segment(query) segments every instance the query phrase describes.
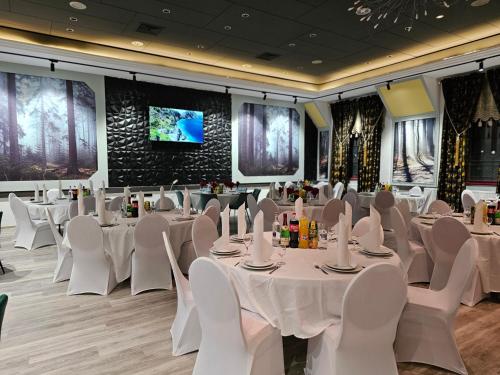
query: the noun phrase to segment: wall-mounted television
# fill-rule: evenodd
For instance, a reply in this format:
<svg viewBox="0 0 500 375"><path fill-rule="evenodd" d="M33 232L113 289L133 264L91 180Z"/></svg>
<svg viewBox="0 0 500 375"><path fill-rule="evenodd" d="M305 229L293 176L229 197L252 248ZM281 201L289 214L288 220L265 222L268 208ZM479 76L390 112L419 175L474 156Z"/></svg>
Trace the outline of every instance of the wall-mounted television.
<svg viewBox="0 0 500 375"><path fill-rule="evenodd" d="M176 142L199 143L203 143L204 139L203 126L203 112L199 111L149 106L149 118L150 132L149 139L152 141L167 141Z"/></svg>

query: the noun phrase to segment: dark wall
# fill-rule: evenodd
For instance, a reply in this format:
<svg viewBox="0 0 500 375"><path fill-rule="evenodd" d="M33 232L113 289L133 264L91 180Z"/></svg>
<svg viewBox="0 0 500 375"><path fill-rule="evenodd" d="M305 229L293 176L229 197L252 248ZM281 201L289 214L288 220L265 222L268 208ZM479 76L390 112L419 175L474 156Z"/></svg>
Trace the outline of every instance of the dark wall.
<svg viewBox="0 0 500 375"><path fill-rule="evenodd" d="M105 77L109 182L110 186L150 186L170 183L177 178L180 184L197 184L203 179L222 179L231 178L231 96L224 94L162 85L143 82ZM148 118L150 105L155 106L204 111L204 144L197 144L166 142L149 142L149 127Z"/></svg>
<svg viewBox="0 0 500 375"><path fill-rule="evenodd" d="M310 117L305 113L305 137L304 160L304 179L313 180L317 180L317 168L318 160L317 162L318 142L318 131L316 127Z"/></svg>

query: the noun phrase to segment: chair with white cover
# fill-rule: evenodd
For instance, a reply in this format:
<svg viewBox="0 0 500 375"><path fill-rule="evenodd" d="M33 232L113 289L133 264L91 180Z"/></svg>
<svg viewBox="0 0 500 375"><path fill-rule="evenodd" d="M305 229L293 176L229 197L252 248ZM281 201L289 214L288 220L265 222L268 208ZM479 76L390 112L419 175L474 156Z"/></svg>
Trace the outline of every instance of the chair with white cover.
<svg viewBox="0 0 500 375"><path fill-rule="evenodd" d="M340 213L345 213L345 202L339 199L333 199L329 200L324 207L321 215L320 222L324 224L328 228L335 226L338 222Z"/></svg>
<svg viewBox="0 0 500 375"><path fill-rule="evenodd" d="M468 374L459 352L454 338L454 324L456 313L460 304L460 300L475 267L478 255L477 241L471 238L464 243L454 261L446 286L441 291L408 286L408 301L402 313L398 328L395 345L396 358L398 362L413 362L424 363L446 369L459 374Z"/></svg>
<svg viewBox="0 0 500 375"><path fill-rule="evenodd" d="M222 209L221 204L219 200L215 198L212 198L207 202L205 206L205 210L209 207L213 206L214 207L218 210L219 214L220 213Z"/></svg>
<svg viewBox="0 0 500 375"><path fill-rule="evenodd" d="M406 225L407 229L409 230L411 223L412 217L409 203L407 199L403 198L404 199L401 199L399 203L396 204L396 208L398 209L402 216Z"/></svg>
<svg viewBox="0 0 500 375"><path fill-rule="evenodd" d="M121 210L123 202L123 196L119 196L112 198L112 200L110 202L108 208L107 206L107 210L112 212Z"/></svg>
<svg viewBox="0 0 500 375"><path fill-rule="evenodd" d="M329 327L321 334L310 339L308 343L307 362L305 373L309 375L327 375L364 374L397 375L398 373L393 347L394 340L396 335L398 323L406 301L407 287L400 269L396 265L380 263L369 266L351 280L343 296L341 320Z"/></svg>
<svg viewBox="0 0 500 375"><path fill-rule="evenodd" d="M353 228L352 231L352 236L359 237L369 232L370 228L370 217L365 217L361 219L360 219ZM382 243L384 240L384 232L382 226L380 226L380 236Z"/></svg>
<svg viewBox="0 0 500 375"><path fill-rule="evenodd" d="M70 202L68 210L68 215L70 220L77 216L78 216L78 204L77 200L75 200Z"/></svg>
<svg viewBox="0 0 500 375"><path fill-rule="evenodd" d="M169 259L175 282L177 298L177 309L175 317L170 330L172 339L172 355L177 356L198 350L201 340L201 330L198 317L198 313L194 302L189 283L182 273L177 263L177 261L166 232L163 232L162 234L166 251Z"/></svg>
<svg viewBox="0 0 500 375"><path fill-rule="evenodd" d="M325 187L325 194L327 198L332 199L334 196L334 190L332 185L329 181Z"/></svg>
<svg viewBox="0 0 500 375"><path fill-rule="evenodd" d="M83 198L84 206L85 210L85 214L88 214L92 212L96 213L96 204L95 197L93 196L87 196Z"/></svg>
<svg viewBox="0 0 500 375"><path fill-rule="evenodd" d="M14 216L16 223L15 246L31 250L46 246L55 244L55 240L49 224L46 220L35 220L31 219L28 209L25 203L13 193L10 193L8 198L10 207Z"/></svg>
<svg viewBox="0 0 500 375"><path fill-rule="evenodd" d="M331 198L336 199L341 199L344 191L344 184L341 182L337 182L333 188L333 192Z"/></svg>
<svg viewBox="0 0 500 375"><path fill-rule="evenodd" d="M71 246L73 257L73 266L67 292L68 295L88 293L107 295L113 290L117 283L112 260L106 253L104 247L104 237L103 232L97 221L93 218L89 216L77 216L70 220L67 229L68 239Z"/></svg>
<svg viewBox="0 0 500 375"><path fill-rule="evenodd" d="M249 211L250 221L252 225L254 220L254 219L258 212L259 212L259 208L255 199L253 195L249 194L247 197L247 204Z"/></svg>
<svg viewBox="0 0 500 375"><path fill-rule="evenodd" d="M352 225L354 225L364 216L360 206L358 194L357 192L353 190L349 190L344 196L341 201L347 202L351 205L352 209Z"/></svg>
<svg viewBox="0 0 500 375"><path fill-rule="evenodd" d="M430 203L435 200L437 196L437 192L436 188L424 188L423 191L424 201L422 205L419 209L419 214L423 214L427 213Z"/></svg>
<svg viewBox="0 0 500 375"><path fill-rule="evenodd" d="M205 215L212 219L212 220L216 226L218 225L220 218L220 211L217 206L213 205L211 206L206 206L205 210L203 211L203 215Z"/></svg>
<svg viewBox="0 0 500 375"><path fill-rule="evenodd" d="M59 189L56 189L55 188L47 190L47 197L49 202L54 202L58 199L59 195Z"/></svg>
<svg viewBox="0 0 500 375"><path fill-rule="evenodd" d="M192 239L194 247L195 252L197 257L207 257L211 254L209 251L213 244L219 237L216 226L208 216L202 215L195 219L192 228Z"/></svg>
<svg viewBox="0 0 500 375"><path fill-rule="evenodd" d="M461 194L461 199L462 205L464 210L470 210L472 206L476 206L477 200L472 190L465 189Z"/></svg>
<svg viewBox="0 0 500 375"><path fill-rule="evenodd" d="M391 208L395 206L395 198L392 192L388 191L380 191L375 195L374 205L377 210L380 214L381 218L381 224L383 228L386 233L384 241L384 245L392 249L396 249L397 245L393 228L391 221Z"/></svg>
<svg viewBox="0 0 500 375"><path fill-rule="evenodd" d="M165 210L171 210L175 208L175 204L173 200L171 198L167 197L165 197ZM158 199L155 203L155 209L156 211L160 210L160 199Z"/></svg>
<svg viewBox="0 0 500 375"><path fill-rule="evenodd" d="M138 221L135 227L134 236L135 249L132 254L131 283L131 294L134 295L147 290L160 289L172 289L172 281L170 269L170 263L166 253L162 233L170 230L168 221L162 215L146 215Z"/></svg>
<svg viewBox="0 0 500 375"><path fill-rule="evenodd" d="M450 214L452 211L451 207L444 201L442 200L435 200L429 205L427 213L434 213L443 215L448 214Z"/></svg>
<svg viewBox="0 0 500 375"><path fill-rule="evenodd" d="M259 209L263 212L264 222L264 231L271 231L272 229L272 224L274 221L274 217L276 213L279 213L279 209L276 203L272 200L268 198L263 198L258 204Z"/></svg>
<svg viewBox="0 0 500 375"><path fill-rule="evenodd" d="M47 219L49 224L57 246L57 262L53 278L53 283L68 280L70 279L72 269L73 265L73 257L71 251L72 250L63 244L63 238L57 229L55 224L51 213L49 208L45 208L46 212Z"/></svg>
<svg viewBox="0 0 500 375"><path fill-rule="evenodd" d="M427 252L423 246L416 242L409 240L407 226L402 214L396 206L391 209L391 220L394 232L396 243L396 251L400 257L408 277L408 283L425 282L429 282L432 266L432 262Z"/></svg>
<svg viewBox="0 0 500 375"><path fill-rule="evenodd" d="M231 282L222 268L211 259L207 258L200 258L192 263L190 270L190 283L194 299L198 312L202 334L201 343L192 375L219 375L223 374L240 375L284 375L282 339L280 331L274 328L258 315L241 309L238 297Z"/></svg>
<svg viewBox="0 0 500 375"><path fill-rule="evenodd" d="M434 267L430 283L429 288L437 291L442 289L446 286L455 259L459 251L465 242L471 238L471 234L465 225L458 220L452 217L441 217L433 224L431 231L434 254Z"/></svg>

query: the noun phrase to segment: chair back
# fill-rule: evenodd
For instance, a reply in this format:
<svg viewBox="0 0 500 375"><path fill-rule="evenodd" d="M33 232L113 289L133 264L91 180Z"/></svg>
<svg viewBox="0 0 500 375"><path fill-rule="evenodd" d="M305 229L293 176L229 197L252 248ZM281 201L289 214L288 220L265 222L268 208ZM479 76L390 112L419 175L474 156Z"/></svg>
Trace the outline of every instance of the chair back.
<svg viewBox="0 0 500 375"><path fill-rule="evenodd" d="M445 201L441 200L435 200L429 205L428 209L428 213L434 213L443 215L448 214L452 212L452 210L448 204Z"/></svg>
<svg viewBox="0 0 500 375"><path fill-rule="evenodd" d="M433 290L442 290L448 281L452 266L458 252L465 242L471 238L471 234L463 223L452 217L443 217L436 220L431 230L433 248L435 254L434 265L429 288Z"/></svg>
<svg viewBox="0 0 500 375"><path fill-rule="evenodd" d="M330 228L334 226L338 223L340 213L345 213L345 203L339 199L333 198L327 202L322 211L320 222L325 224L326 228Z"/></svg>
<svg viewBox="0 0 500 375"><path fill-rule="evenodd" d="M352 231L352 235L358 237L359 237L367 233L370 229L370 217L364 217L359 220L354 226ZM383 244L384 240L384 232L382 226L380 226L380 233L381 241Z"/></svg>
<svg viewBox="0 0 500 375"><path fill-rule="evenodd" d="M291 224L290 223L290 221L294 213L294 211L283 211L285 212L281 212L278 216L278 223L279 221L280 225L283 225L283 220L284 214L287 214L287 225Z"/></svg>
<svg viewBox="0 0 500 375"><path fill-rule="evenodd" d="M69 219L73 219L74 217L78 216L78 202L76 199L75 201L71 201L69 205L68 212Z"/></svg>
<svg viewBox="0 0 500 375"><path fill-rule="evenodd" d="M352 224L354 225L362 218L362 214L360 210L360 206L358 193L351 189L347 191L347 192L342 199L342 201L347 202L351 205L352 209Z"/></svg>
<svg viewBox="0 0 500 375"><path fill-rule="evenodd" d="M195 251L197 257L208 257L210 254L209 250L213 246L214 242L218 239L219 235L218 234L217 228L213 221L210 217L205 215L201 215L195 219L192 228L192 239Z"/></svg>
<svg viewBox="0 0 500 375"><path fill-rule="evenodd" d="M184 197L183 192L179 191L181 190L176 190L175 193L178 201L179 207L183 207L183 203Z"/></svg>
<svg viewBox="0 0 500 375"><path fill-rule="evenodd" d="M57 229L56 225L53 218L51 211L49 208L45 208L47 219L56 242L58 249L62 249L63 245L62 244L63 238L62 236Z"/></svg>
<svg viewBox="0 0 500 375"><path fill-rule="evenodd" d="M464 210L470 210L472 206L476 206L477 200L474 194L471 190L466 189L461 193L461 197L462 205Z"/></svg>
<svg viewBox="0 0 500 375"><path fill-rule="evenodd" d="M33 228L33 223L31 218L27 207L25 203L13 193L10 193L8 197L10 207L13 213L16 223L18 227L16 232L18 233L21 227L26 227Z"/></svg>
<svg viewBox="0 0 500 375"><path fill-rule="evenodd" d="M55 202L59 196L59 189L52 188L54 189L49 189L47 192L47 197L49 202Z"/></svg>
<svg viewBox="0 0 500 375"><path fill-rule="evenodd" d="M402 199L396 206L397 210L398 209L402 216L406 225L408 232L410 227L411 223L412 216L411 215L409 203L407 199Z"/></svg>
<svg viewBox="0 0 500 375"><path fill-rule="evenodd" d="M461 247L453 263L446 286L439 292L441 298L439 299L448 313L455 313L460 305L461 299L466 289L470 279L477 264L478 258L478 246L477 241L473 238L469 238Z"/></svg>
<svg viewBox="0 0 500 375"><path fill-rule="evenodd" d="M247 198L247 205L249 209L250 213L250 219L252 223L255 217L259 211L259 206L258 208L257 202L254 196L252 195L248 195Z"/></svg>
<svg viewBox="0 0 500 375"><path fill-rule="evenodd" d="M200 193L199 195L198 208L199 210L204 211L208 202L214 199L218 201L217 196L216 194L208 193Z"/></svg>
<svg viewBox="0 0 500 375"><path fill-rule="evenodd" d="M253 189L253 191L251 195L253 196L256 202L258 202L260 193L261 191L262 190L258 188L254 188L256 189Z"/></svg>
<svg viewBox="0 0 500 375"><path fill-rule="evenodd" d="M238 196L232 199L230 203L229 204L230 209L237 210L241 205L245 204L245 209L246 207L246 202L248 194L245 192L240 192Z"/></svg>
<svg viewBox="0 0 500 375"><path fill-rule="evenodd" d="M171 210L175 208L175 204L171 198L167 197L163 198L165 199L166 206L166 210ZM155 210L159 210L160 208L160 199L158 199L155 203Z"/></svg>
<svg viewBox="0 0 500 375"><path fill-rule="evenodd" d="M393 229L392 227L390 210L395 204L395 199L393 193L389 191L380 191L375 195L374 205L377 210L380 214L381 218L381 224L384 229Z"/></svg>
<svg viewBox="0 0 500 375"><path fill-rule="evenodd" d="M112 199L107 209L107 210L112 212L121 210L123 203L123 196L119 196L112 198ZM95 199L94 201L94 206L95 204Z"/></svg>
<svg viewBox="0 0 500 375"><path fill-rule="evenodd" d="M0 334L1 336L2 325L4 316L8 301L8 297L6 294L2 294L1 296L0 294Z"/></svg>
<svg viewBox="0 0 500 375"><path fill-rule="evenodd" d="M364 352L363 347L371 353L374 348L382 346L391 348L395 339L398 322L403 309L406 303L407 291L407 286L401 271L397 266L386 263L377 263L369 266L353 278L349 284L344 294L342 306L342 318L340 326L340 334L337 344L337 350L351 350L355 353Z"/></svg>
<svg viewBox="0 0 500 375"><path fill-rule="evenodd" d="M163 231L162 234L164 245L171 267L174 277L176 287L176 291L178 299L178 303L180 302L186 305L186 300L187 301L190 290L189 282L183 274L178 265L176 258L166 231Z"/></svg>
<svg viewBox="0 0 500 375"><path fill-rule="evenodd" d="M98 223L95 219L89 216L76 216L70 220L67 230L68 239L71 245L74 263L79 263L80 261L86 263L97 261L107 264L107 260L105 256L103 232Z"/></svg>
<svg viewBox="0 0 500 375"><path fill-rule="evenodd" d="M274 215L279 212L279 209L277 205L272 199L268 198L265 198L259 202L258 205L259 209L263 212L264 224L264 231L271 231L272 229L272 224L274 221Z"/></svg>
<svg viewBox="0 0 500 375"><path fill-rule="evenodd" d="M145 215L136 224L134 232L135 254L136 257L154 258L160 261L166 259L166 253L165 246L162 235L163 232L169 233L170 230L168 221L162 215Z"/></svg>
<svg viewBox="0 0 500 375"><path fill-rule="evenodd" d="M326 197L330 199L334 198L334 191L333 187L330 182L325 186L325 193Z"/></svg>
<svg viewBox="0 0 500 375"><path fill-rule="evenodd" d="M218 206L214 205L210 206L207 206L202 214L208 216L214 223L217 226L219 222L220 216L220 210Z"/></svg>
<svg viewBox="0 0 500 375"><path fill-rule="evenodd" d="M333 188L333 192L331 198L336 199L341 199L344 191L344 184L341 182L337 182Z"/></svg>
<svg viewBox="0 0 500 375"><path fill-rule="evenodd" d="M414 255L411 249L408 237L408 228L402 214L397 207L391 207L391 221L394 231L396 242L397 252L403 264L405 272L407 273L412 262L414 257Z"/></svg>
<svg viewBox="0 0 500 375"><path fill-rule="evenodd" d="M205 207L205 208L213 206L217 208L220 213L222 210L221 204L219 200L218 200L217 197L210 199L207 203Z"/></svg>
<svg viewBox="0 0 500 375"><path fill-rule="evenodd" d="M91 212L96 212L96 204L95 197L93 196L87 196L83 198L85 210L85 214L89 214Z"/></svg>
<svg viewBox="0 0 500 375"><path fill-rule="evenodd" d="M200 324L202 332L202 340L201 347L208 351L213 351L215 356L215 352L223 352L227 354L246 350L246 342L242 332L241 311L239 300L234 288L223 269L212 260L208 258L198 258L192 264L189 270L190 279L189 280L194 300L198 311ZM210 358L209 352L204 354Z"/></svg>

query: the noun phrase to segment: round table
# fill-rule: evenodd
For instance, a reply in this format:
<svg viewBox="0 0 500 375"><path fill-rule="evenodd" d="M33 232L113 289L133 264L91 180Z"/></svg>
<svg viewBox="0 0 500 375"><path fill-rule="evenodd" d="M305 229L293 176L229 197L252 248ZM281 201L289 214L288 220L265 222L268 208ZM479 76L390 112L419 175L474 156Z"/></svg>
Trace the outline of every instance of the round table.
<svg viewBox="0 0 500 375"><path fill-rule="evenodd" d="M299 338L310 338L319 334L340 318L343 296L349 283L356 274L344 274L332 272L325 274L320 270L314 268L314 264L320 265L329 260L335 260L336 254L336 242L329 244L328 250L319 250L287 249L283 260L286 264L271 274L267 271L250 271L234 264L245 258L215 258L217 262L223 266L232 280L238 294L242 307L259 314L273 326L281 330L283 336L294 335ZM351 258L354 263L365 266L375 263L386 262L398 265L403 273L401 262L397 254L390 258L383 258L367 257L356 251L351 251ZM280 256L273 254L272 259L278 261ZM271 233L264 233L270 241Z"/></svg>
<svg viewBox="0 0 500 375"><path fill-rule="evenodd" d="M320 221L322 215L323 209L325 205L304 203L303 208L303 212L306 217L310 220ZM284 204L281 202L276 202L278 205L279 213L290 211L295 211L295 207L294 203Z"/></svg>
<svg viewBox="0 0 500 375"><path fill-rule="evenodd" d="M67 198L62 200L57 200L52 204L43 204L39 203L27 202L28 211L30 216L33 220L47 220L47 216L45 210L47 208L49 209L53 217L55 224L58 225L62 224L69 219L69 206L71 202Z"/></svg>
<svg viewBox="0 0 500 375"><path fill-rule="evenodd" d="M478 264L479 273L481 280L482 288L484 293L495 292L500 292L500 226L491 225L490 229L495 233L490 235L482 235L472 234L472 237L477 240L479 253ZM417 228L421 240L429 254L431 259L435 260L435 247L432 238L432 225L435 219L423 218L416 217L412 221L412 225ZM472 229L472 225L465 224L470 233ZM463 217L456 217L457 220L463 221Z"/></svg>
<svg viewBox="0 0 500 375"><path fill-rule="evenodd" d="M408 201L410 209L410 212L414 213L418 213L424 204L425 202L425 198L423 195L419 196L412 196L406 193L396 193L395 196L396 205L404 199ZM375 192L362 192L358 194L360 207L365 209L369 209L370 205L374 205L375 198L376 194Z"/></svg>

